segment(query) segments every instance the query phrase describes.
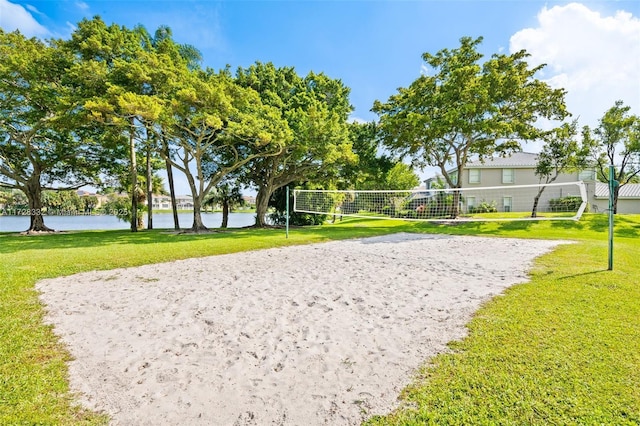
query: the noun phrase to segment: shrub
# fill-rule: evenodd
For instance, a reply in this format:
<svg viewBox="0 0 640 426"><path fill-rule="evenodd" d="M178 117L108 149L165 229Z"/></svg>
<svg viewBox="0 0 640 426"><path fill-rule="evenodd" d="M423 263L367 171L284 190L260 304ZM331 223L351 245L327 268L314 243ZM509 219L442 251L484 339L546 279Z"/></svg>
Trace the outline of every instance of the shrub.
<svg viewBox="0 0 640 426"><path fill-rule="evenodd" d="M487 202L483 200L479 205L475 206L470 206L467 211L471 214L480 213L493 213L497 212L497 205L495 200L491 201L492 202Z"/></svg>
<svg viewBox="0 0 640 426"><path fill-rule="evenodd" d="M564 212L577 211L579 207L582 203L582 198L578 196L568 196L560 198L552 199L549 202L549 212Z"/></svg>

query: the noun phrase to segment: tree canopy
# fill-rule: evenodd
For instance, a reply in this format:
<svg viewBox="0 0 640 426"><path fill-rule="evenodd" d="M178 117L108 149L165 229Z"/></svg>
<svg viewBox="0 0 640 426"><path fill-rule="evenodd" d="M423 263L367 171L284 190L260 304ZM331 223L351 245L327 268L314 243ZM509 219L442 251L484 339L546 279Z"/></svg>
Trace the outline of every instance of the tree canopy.
<svg viewBox="0 0 640 426"><path fill-rule="evenodd" d="M290 138L289 128L277 109L262 103L258 94L253 89L238 86L226 72L214 73L209 71L192 73L181 80L181 87L168 105L163 133L168 143L168 155L163 153L172 166L184 173L191 189L194 202L194 222L191 230L196 231L207 229L201 221L200 210L209 192L227 176L254 161L279 155Z"/></svg>
<svg viewBox="0 0 640 426"><path fill-rule="evenodd" d="M410 157L416 166L437 166L450 187L459 187L460 183L450 172L451 164L460 177L467 162L475 156L481 159L498 154L503 154L520 149L520 141L536 139L544 133L534 125L539 118L554 119L563 119L568 115L564 102L565 91L561 89L552 89L545 83L536 79L535 75L544 65L530 68L526 61L528 54L523 50L510 55L495 54L487 61L481 62L483 56L477 49L483 38L474 39L465 36L457 49L444 49L434 54L424 53L422 57L431 71L420 76L408 88L401 88L385 102L376 101L372 110L379 115L384 145L393 152Z"/></svg>
<svg viewBox="0 0 640 426"><path fill-rule="evenodd" d="M609 165L615 165L614 179L618 182L614 189L614 213L617 213L617 204L620 187L632 182L640 175L640 116L630 114L630 107L624 105L623 100L618 100L603 116L599 121L599 125L593 130L588 127L584 127L583 136L584 143L590 147L591 158L596 168L599 179L605 182L609 183Z"/></svg>
<svg viewBox="0 0 640 426"><path fill-rule="evenodd" d="M461 38L459 47L421 56L430 70L384 102L376 101L372 109L380 116L379 123L349 123L350 89L340 80L315 71L300 76L294 68L259 62L231 73L229 66L221 70L202 69L202 56L196 47L175 43L170 27L160 26L152 35L142 26L107 25L99 16L81 21L68 40L40 40L0 30L0 187L23 192L31 215L30 231L48 231L43 218L43 202L59 204L54 195L42 191L70 189L107 182L129 192L131 230L138 230L139 202L152 203L154 172L166 166L173 201L173 169L185 175L194 202L193 231L206 230L200 212L204 202L228 181L257 188L255 225L264 227L267 209L276 192L289 185L346 189L406 189L420 184L414 171L403 160L410 159L414 167L437 166L449 187L458 187L451 165L459 177L468 161L519 150L521 141L542 140L547 142L540 156L538 175L547 182L576 162L575 125L564 125L547 132L537 126L537 119L562 120L567 117L563 89L553 89L534 77L544 66L529 67L526 51L492 55L486 62L477 50L483 39ZM640 120L620 101L604 115L598 128L582 131L601 179L607 181L606 165L619 161L616 178L623 185L640 177Z"/></svg>
<svg viewBox="0 0 640 426"><path fill-rule="evenodd" d="M577 138L577 119L572 122L563 124L559 127L545 134L543 147L537 158L535 173L543 183L547 184L555 181L561 173L579 171L587 166L588 148L579 142ZM546 186L541 186L534 200L531 217L537 217L538 202Z"/></svg>
<svg viewBox="0 0 640 426"><path fill-rule="evenodd" d="M82 97L74 89L77 82L68 72L74 59L55 43L26 38L18 32L6 33L0 30L0 186L21 190L28 197L30 218L29 231L51 231L44 223L42 212L42 189L77 188L97 181L102 167L106 165L104 159L110 156L83 125L84 115L81 107Z"/></svg>
<svg viewBox="0 0 640 426"><path fill-rule="evenodd" d="M338 189L373 190L386 188L388 181L388 174L398 161L392 157L381 149L378 127L376 123L372 122L365 123L353 122L348 124L349 136L352 146L353 153L357 156L357 161L348 162L341 167L337 185Z"/></svg>
<svg viewBox="0 0 640 426"><path fill-rule="evenodd" d="M335 176L337 172L337 165L356 160L348 135L347 118L352 109L348 99L349 91L340 80L332 79L325 75L311 72L306 77L300 77L292 67L277 68L271 63L264 64L259 62L246 69L239 68L236 75L236 80L241 86L256 89L264 103L278 109L281 118L285 120L291 132L289 139L282 140L283 148L277 155L258 157L251 161L243 171L243 182L256 184L258 191L256 201L256 225L262 227L270 198L276 190L297 181L329 180L328 176Z"/></svg>

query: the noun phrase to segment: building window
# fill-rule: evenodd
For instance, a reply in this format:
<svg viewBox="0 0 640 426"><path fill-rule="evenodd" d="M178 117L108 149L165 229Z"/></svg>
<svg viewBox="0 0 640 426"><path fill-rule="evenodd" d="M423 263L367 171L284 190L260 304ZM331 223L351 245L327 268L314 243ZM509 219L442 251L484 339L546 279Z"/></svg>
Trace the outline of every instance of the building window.
<svg viewBox="0 0 640 426"><path fill-rule="evenodd" d="M592 181L596 180L596 174L595 170L584 170L580 172L578 176L578 180L585 181Z"/></svg>
<svg viewBox="0 0 640 426"><path fill-rule="evenodd" d="M503 197L503 204L504 212L511 212L512 210L512 197Z"/></svg>
<svg viewBox="0 0 640 426"><path fill-rule="evenodd" d="M467 210L468 211L472 211L475 206L476 202L476 197L471 196L466 198Z"/></svg>
<svg viewBox="0 0 640 426"><path fill-rule="evenodd" d="M480 169L469 169L469 183L472 184L479 184L480 182Z"/></svg>
<svg viewBox="0 0 640 426"><path fill-rule="evenodd" d="M503 169L502 172L502 182L503 184L508 183L514 183L515 181L515 170L513 169Z"/></svg>

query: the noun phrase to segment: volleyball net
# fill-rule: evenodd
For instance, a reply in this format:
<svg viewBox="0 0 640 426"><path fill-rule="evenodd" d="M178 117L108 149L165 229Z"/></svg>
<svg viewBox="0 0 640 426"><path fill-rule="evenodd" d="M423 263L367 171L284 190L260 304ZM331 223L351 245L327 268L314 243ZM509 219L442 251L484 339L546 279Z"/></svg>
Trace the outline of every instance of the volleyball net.
<svg viewBox="0 0 640 426"><path fill-rule="evenodd" d="M467 221L557 220L579 220L587 206L587 195L584 183L579 182L483 187L405 190L293 190L293 211L302 213L387 219L393 218L409 220L440 221L446 220Z"/></svg>

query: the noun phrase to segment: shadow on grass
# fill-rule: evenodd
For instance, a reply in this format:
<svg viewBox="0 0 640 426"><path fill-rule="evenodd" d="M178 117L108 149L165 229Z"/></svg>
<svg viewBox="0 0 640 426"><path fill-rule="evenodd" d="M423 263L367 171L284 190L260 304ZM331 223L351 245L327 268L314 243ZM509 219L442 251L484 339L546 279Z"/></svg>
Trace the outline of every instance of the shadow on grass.
<svg viewBox="0 0 640 426"><path fill-rule="evenodd" d="M291 240L272 245L284 245L295 244L296 236L301 237L307 242L315 242L353 238L362 238L400 232L410 232L455 235L480 235L525 238L548 238L605 240L608 227L607 215L597 214L586 215L579 221L516 221L494 222L421 222L394 220L379 220L364 218L349 218L332 224L304 227L291 227ZM224 244L231 239L255 239L258 245L265 247L264 238L273 240L280 237L285 241L285 228L232 228L226 229L212 228L211 232L198 234L190 233L177 233L172 229L142 230L133 234L130 230L74 231L32 236L13 233L0 233L0 253L11 253L24 250L37 250L75 248L83 248L99 250L104 246L117 245L132 245L149 246L168 243L186 243L204 240L216 244ZM640 236L640 215L618 215L615 219L615 236L634 239Z"/></svg>
<svg viewBox="0 0 640 426"><path fill-rule="evenodd" d="M533 222L529 221L493 222L470 222L448 222L444 223L436 222L432 222L420 225L419 228L426 232L431 232L448 234L453 235L502 235L517 231L527 231L533 226Z"/></svg>
<svg viewBox="0 0 640 426"><path fill-rule="evenodd" d="M614 218L614 235L622 237L631 238L640 237L640 224L637 220L633 220L631 217L625 216L616 215Z"/></svg>
<svg viewBox="0 0 640 426"><path fill-rule="evenodd" d="M634 238L640 236L640 224L638 221L638 215L614 215L614 236L626 238ZM607 214L596 214L590 215L590 219L588 222L588 226L591 231L601 233L607 233L609 226L609 219Z"/></svg>
<svg viewBox="0 0 640 426"><path fill-rule="evenodd" d="M284 236L284 230L247 230L241 229L215 230L205 233L178 233L169 229L158 229L154 230L142 230L134 233L128 230L80 231L71 231L39 235L21 235L17 233L0 234L0 253L9 253L24 250L60 249L69 248L94 248L98 251L101 246L122 244L127 245L131 244L144 245L196 241L199 240L209 240L214 241L229 238L244 238L262 233L280 233Z"/></svg>
<svg viewBox="0 0 640 426"><path fill-rule="evenodd" d="M199 233L179 232L169 229L140 230L134 233L129 230L77 231L60 232L51 234L33 235L21 235L17 233L0 233L0 253L11 253L28 250L68 249L80 249L98 250L102 247L116 245L138 245L142 247L151 247L164 244L179 244L200 241L209 241L213 244L219 244L223 245L231 239L255 239L260 248L264 246L261 242L266 238L272 240L282 238L282 245L288 245L285 228L230 228L226 229L212 228L209 232ZM364 219L322 226L292 227L290 231L292 235L290 243L294 244L294 235L299 235L305 238L317 241L367 237L398 232L416 232L412 224L400 222L394 225L378 226L372 225L371 220Z"/></svg>
<svg viewBox="0 0 640 426"><path fill-rule="evenodd" d="M564 280L577 278L582 277L593 277L600 274L610 272L606 269L599 269L597 270L591 271L575 274L562 276L557 278L557 280Z"/></svg>

